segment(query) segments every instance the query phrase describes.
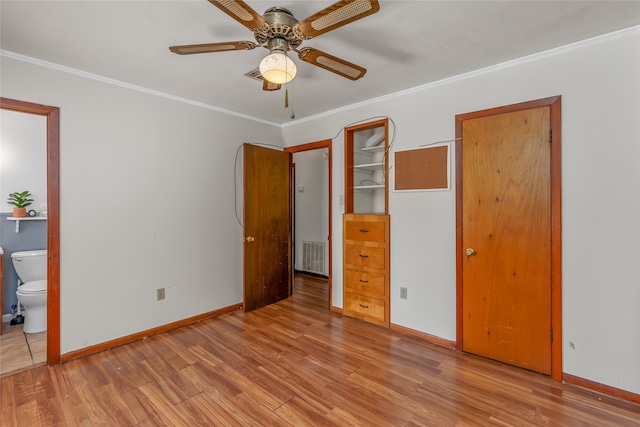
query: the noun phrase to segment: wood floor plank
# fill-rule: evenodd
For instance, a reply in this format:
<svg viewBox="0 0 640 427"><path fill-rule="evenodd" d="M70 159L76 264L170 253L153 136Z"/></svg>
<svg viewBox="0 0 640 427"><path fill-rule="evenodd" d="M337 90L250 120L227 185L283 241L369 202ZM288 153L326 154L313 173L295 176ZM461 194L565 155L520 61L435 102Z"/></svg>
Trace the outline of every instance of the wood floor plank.
<svg viewBox="0 0 640 427"><path fill-rule="evenodd" d="M287 387L281 387L280 385L270 381L268 377L257 369L247 369L240 372L233 368L227 365L220 365L221 372L243 390L243 394L250 396L252 400L273 410L294 396L294 392Z"/></svg>
<svg viewBox="0 0 640 427"><path fill-rule="evenodd" d="M239 394L230 399L223 398L214 389L206 392L216 403L228 413L232 415L235 420L243 426L289 426L290 424L285 422L274 414L273 410L259 402L245 392Z"/></svg>
<svg viewBox="0 0 640 427"><path fill-rule="evenodd" d="M123 365L119 360L114 353L113 358L107 358L100 361L99 366L103 373L108 379L111 384L113 385L119 394L123 394L136 388L150 381L150 379L143 381L136 381L139 376L140 369L135 369L135 375L128 375L131 370L126 369L126 365Z"/></svg>
<svg viewBox="0 0 640 427"><path fill-rule="evenodd" d="M208 427L212 426L229 427L242 427L243 425L239 422L230 414L218 404L206 393L202 392L197 395L190 398L179 404L178 408L188 420L192 426L197 426Z"/></svg>
<svg viewBox="0 0 640 427"><path fill-rule="evenodd" d="M13 381L11 381L12 387L7 392L14 394L12 397L15 408L27 403L29 403L35 400L35 391L31 375L29 371L23 371L11 377Z"/></svg>
<svg viewBox="0 0 640 427"><path fill-rule="evenodd" d="M167 397L173 404L177 404L186 399L197 394L201 391L191 383L187 377L183 376L177 368L182 367L179 365L175 367L170 364L169 360L165 360L161 357L157 357L146 360L141 363L142 367L154 380L153 382L159 386Z"/></svg>
<svg viewBox="0 0 640 427"><path fill-rule="evenodd" d="M345 380L340 382L332 382L327 388L327 400L334 406L341 409L355 417L360 425L375 426L390 426L401 425L406 423L405 413L403 408L390 408L389 402L384 399L372 399L372 393L348 381Z"/></svg>
<svg viewBox="0 0 640 427"><path fill-rule="evenodd" d="M27 402L16 407L16 426L38 426L43 425L40 415L40 413L37 401L36 400Z"/></svg>
<svg viewBox="0 0 640 427"><path fill-rule="evenodd" d="M13 392L18 375L12 375L14 376L6 377L0 381L0 406L2 409L0 413L0 425L5 426L12 426L17 425L16 415L16 406L15 395Z"/></svg>
<svg viewBox="0 0 640 427"><path fill-rule="evenodd" d="M95 393L99 401L100 406L108 417L108 424L116 426L124 425L123 426L135 425L140 421L134 414L129 411L127 403L117 391L111 383L94 390Z"/></svg>
<svg viewBox="0 0 640 427"><path fill-rule="evenodd" d="M186 427L190 426L190 422L170 399L165 395L163 390L156 383L152 382L144 385L131 392L135 395L144 411L146 419L150 420L156 425L162 425L180 427Z"/></svg>
<svg viewBox="0 0 640 427"><path fill-rule="evenodd" d="M38 401L42 422L42 426L51 427L71 427L76 425L73 421L73 417L72 408L64 402L60 396L56 396L49 399L45 402Z"/></svg>
<svg viewBox="0 0 640 427"><path fill-rule="evenodd" d="M34 390L42 424L45 426L63 426L67 417L71 415L68 411L65 414L65 406L59 403L60 390L56 377L53 372L45 367L40 367L30 370L30 372L34 386Z"/></svg>
<svg viewBox="0 0 640 427"><path fill-rule="evenodd" d="M294 393L294 397L299 397L305 400L307 405L313 408L315 412L325 415L329 413L333 406L328 404L326 400L326 394L325 389L329 382L324 382L303 368L291 366L288 370L277 364L266 364L262 369L265 374L276 384L280 384L289 389ZM310 381L306 378L313 377L314 379Z"/></svg>
<svg viewBox="0 0 640 427"><path fill-rule="evenodd" d="M341 423L337 424L327 418L328 413L318 410L318 407L311 402L299 396L295 396L275 410L275 414L293 426L303 426L309 423L309 420L315 420L314 424L318 426L329 427L339 427L345 425Z"/></svg>
<svg viewBox="0 0 640 427"><path fill-rule="evenodd" d="M340 315L328 309L328 289L326 280L296 276L294 294L290 298L249 313L236 311L53 367L42 367L6 376L0 380L1 426L5 427L166 426L364 426L370 427L406 426L469 427L488 426L640 426L640 405L553 381L549 377L436 345L416 337Z"/></svg>
<svg viewBox="0 0 640 427"><path fill-rule="evenodd" d="M228 398L231 398L239 394L243 391L242 388L237 385L221 372L205 362L198 362L182 370L183 375L188 378L196 387L205 392L214 389L220 394Z"/></svg>
<svg viewBox="0 0 640 427"><path fill-rule="evenodd" d="M153 424L153 420L149 418L148 413L153 408L145 408L141 402L145 402L145 399L142 395L139 399L139 392L138 387L132 390L121 394L121 398L126 405L132 417L139 421L135 425L136 427L141 426L154 425L158 424Z"/></svg>

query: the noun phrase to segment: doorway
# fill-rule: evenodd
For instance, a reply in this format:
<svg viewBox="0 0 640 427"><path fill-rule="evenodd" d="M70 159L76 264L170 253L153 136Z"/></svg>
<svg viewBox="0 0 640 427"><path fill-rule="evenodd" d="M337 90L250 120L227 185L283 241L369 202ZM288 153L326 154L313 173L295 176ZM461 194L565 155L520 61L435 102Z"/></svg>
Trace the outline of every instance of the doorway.
<svg viewBox="0 0 640 427"><path fill-rule="evenodd" d="M327 232L326 241L326 249L327 259L325 265L325 273L319 275L327 277L328 289L329 296L328 301L329 309L331 309L332 297L332 222L331 218L332 212L332 179L331 175L332 169L332 140L325 140L286 148L285 150L293 155L292 176L295 176L296 165L295 167L296 154L310 154L315 151L319 154L326 153L326 164L320 167L325 168L327 183L326 205L320 208L326 209L326 228ZM295 246L295 240L301 240L294 237L292 241L294 244L292 248L292 253L299 255L294 255L296 266L303 260L299 258L304 257L303 248L299 244ZM296 182L292 189L294 193L294 197L292 197L292 218L296 217L294 201L296 192L300 193L306 191L304 182ZM314 244L319 242L308 242L312 244L305 249L314 253ZM321 227L325 226L322 223ZM294 236L296 234L294 229ZM317 196L322 197L322 195Z"/></svg>
<svg viewBox="0 0 640 427"><path fill-rule="evenodd" d="M48 257L47 280L47 315L48 321L46 337L47 341L47 365L60 364L60 271L59 258L60 236L60 223L59 200L60 196L59 185L59 108L4 98L0 98L0 109L42 116L46 116L47 162L47 243Z"/></svg>
<svg viewBox="0 0 640 427"><path fill-rule="evenodd" d="M457 349L469 352L546 374L561 381L561 272L560 195L560 97L549 98L456 116L457 230Z"/></svg>

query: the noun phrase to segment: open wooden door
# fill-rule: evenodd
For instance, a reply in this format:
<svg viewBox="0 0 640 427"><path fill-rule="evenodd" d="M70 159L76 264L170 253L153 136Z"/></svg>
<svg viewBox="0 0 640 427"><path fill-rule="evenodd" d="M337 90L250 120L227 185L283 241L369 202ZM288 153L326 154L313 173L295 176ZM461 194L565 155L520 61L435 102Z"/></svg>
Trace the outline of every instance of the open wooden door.
<svg viewBox="0 0 640 427"><path fill-rule="evenodd" d="M290 153L248 144L244 144L244 245L243 249L244 263L244 311L250 311L287 298L291 293L290 269Z"/></svg>
<svg viewBox="0 0 640 427"><path fill-rule="evenodd" d="M462 350L546 374L552 374L554 354L553 332L560 320L557 314L559 301L553 299L558 292L559 255L558 251L559 229L559 206L554 201L560 193L551 183L559 177L553 166L558 160L552 142L553 100L549 99L498 109L458 116L458 136L462 138L457 148L459 174L458 181L458 344Z"/></svg>

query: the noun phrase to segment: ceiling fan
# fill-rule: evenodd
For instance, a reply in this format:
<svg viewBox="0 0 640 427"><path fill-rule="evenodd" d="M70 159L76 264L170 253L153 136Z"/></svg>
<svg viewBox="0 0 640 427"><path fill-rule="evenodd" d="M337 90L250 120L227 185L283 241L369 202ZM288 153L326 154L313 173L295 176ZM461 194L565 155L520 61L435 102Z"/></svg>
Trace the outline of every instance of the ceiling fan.
<svg viewBox="0 0 640 427"><path fill-rule="evenodd" d="M377 0L341 0L301 21L297 20L289 10L281 7L270 7L262 16L241 0L207 0L212 4L239 22L253 32L257 43L246 41L227 42L172 46L168 48L176 54L185 55L240 50L250 50L260 46L269 49L270 54L261 61L260 70L263 77L263 90L276 90L296 76L296 66L287 55L288 50L296 52L301 60L352 80L356 80L364 76L366 69L350 62L310 47L299 48L303 41L310 39L377 12L380 6Z"/></svg>

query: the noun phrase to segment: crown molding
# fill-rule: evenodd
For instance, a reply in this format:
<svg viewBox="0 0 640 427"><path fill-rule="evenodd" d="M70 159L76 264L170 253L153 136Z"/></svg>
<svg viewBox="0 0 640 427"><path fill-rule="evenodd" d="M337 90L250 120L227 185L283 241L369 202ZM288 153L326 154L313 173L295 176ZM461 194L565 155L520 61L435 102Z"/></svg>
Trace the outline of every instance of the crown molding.
<svg viewBox="0 0 640 427"><path fill-rule="evenodd" d="M280 124L208 104L176 96L91 73L57 64L5 50L0 50L0 56L11 58L59 71L76 75L90 79L165 98L226 114L281 128L287 127L319 119L384 101L415 93L424 91L440 86L509 68L530 62L562 54L585 47L624 37L640 34L640 25L638 25L580 41L498 64L432 82L412 88L396 92L310 116L298 119L293 122Z"/></svg>
<svg viewBox="0 0 640 427"><path fill-rule="evenodd" d="M640 34L640 25L638 25L573 43L526 56L490 66L425 84L408 89L381 96L325 112L299 119L294 123L286 123L281 125L281 127L288 127L299 123L311 121L330 116L369 105L411 94L424 91L441 86L520 65L527 63L562 54L589 46L594 45L612 40Z"/></svg>
<svg viewBox="0 0 640 427"><path fill-rule="evenodd" d="M277 127L281 127L280 124L272 122L212 105L180 97L151 89L92 73L27 56L5 50L0 50L0 56L14 59L62 72L71 74L136 91L145 93L188 104L226 114L258 122Z"/></svg>

